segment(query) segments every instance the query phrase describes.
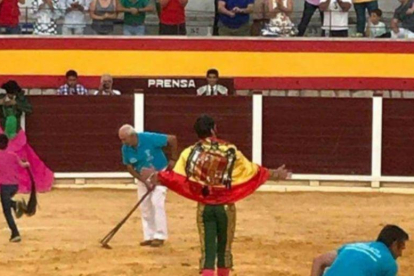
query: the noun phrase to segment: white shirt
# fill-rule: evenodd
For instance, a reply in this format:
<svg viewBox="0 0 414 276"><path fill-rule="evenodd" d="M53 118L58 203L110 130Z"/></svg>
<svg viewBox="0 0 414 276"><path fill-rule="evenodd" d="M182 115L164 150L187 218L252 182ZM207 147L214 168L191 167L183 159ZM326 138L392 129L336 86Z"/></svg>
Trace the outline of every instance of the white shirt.
<svg viewBox="0 0 414 276"><path fill-rule="evenodd" d="M213 86L207 85L203 86L198 89L197 90L197 95L200 96L212 96L223 95L227 96L228 94L228 90L225 86L219 85L218 84Z"/></svg>
<svg viewBox="0 0 414 276"><path fill-rule="evenodd" d="M324 12L324 23L322 27L323 30L330 30L335 31L344 30L348 30L348 12L344 12L337 2L337 0L331 0L330 4L327 11ZM352 6L352 0L343 0L342 2L350 3ZM321 0L320 3L324 3L328 1L327 0Z"/></svg>
<svg viewBox="0 0 414 276"><path fill-rule="evenodd" d="M117 90L112 90L114 96L115 94L116 96L121 95L121 92ZM99 94L99 90L95 90L97 91L94 91L93 95L97 95ZM104 91L103 91L102 95L112 95L112 94L108 93Z"/></svg>
<svg viewBox="0 0 414 276"><path fill-rule="evenodd" d="M368 26L369 24L370 30L370 37L373 38L378 37L386 33L387 32L386 25L382 22L380 22L376 25L372 24L372 22L368 22L367 25Z"/></svg>
<svg viewBox="0 0 414 276"><path fill-rule="evenodd" d="M81 27L83 28L86 26L85 22L85 13L87 12L88 8L88 4L87 0L62 0L60 1L64 1L64 9L66 9L70 8L72 3L77 3L84 8L84 11L82 12L78 10L72 11L66 14L64 20L64 24L66 25L70 25L66 27L73 28Z"/></svg>

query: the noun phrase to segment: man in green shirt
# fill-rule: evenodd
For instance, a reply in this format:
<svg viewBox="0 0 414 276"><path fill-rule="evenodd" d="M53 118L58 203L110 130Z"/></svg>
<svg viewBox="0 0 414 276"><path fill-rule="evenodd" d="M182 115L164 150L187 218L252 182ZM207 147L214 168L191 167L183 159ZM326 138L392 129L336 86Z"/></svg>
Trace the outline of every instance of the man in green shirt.
<svg viewBox="0 0 414 276"><path fill-rule="evenodd" d="M155 8L150 4L150 0L120 0L121 11L124 11L124 19L123 34L130 36L136 36L145 35L145 27L144 23L146 15L146 12L152 12Z"/></svg>
<svg viewBox="0 0 414 276"><path fill-rule="evenodd" d="M2 85L2 89L6 90L6 94L0 94L0 111L1 127L9 139L13 139L21 128L20 123L20 119L23 113L32 113L32 106L24 95L24 91L20 87L16 81L10 80Z"/></svg>

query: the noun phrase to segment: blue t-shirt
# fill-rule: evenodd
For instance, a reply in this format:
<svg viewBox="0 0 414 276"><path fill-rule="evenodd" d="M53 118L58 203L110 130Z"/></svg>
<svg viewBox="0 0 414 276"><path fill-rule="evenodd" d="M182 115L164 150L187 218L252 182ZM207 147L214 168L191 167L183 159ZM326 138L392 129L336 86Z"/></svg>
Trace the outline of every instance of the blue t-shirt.
<svg viewBox="0 0 414 276"><path fill-rule="evenodd" d="M236 13L235 17L231 18L230 16L220 13L219 18L221 23L225 26L229 28L236 29L249 22L249 14L240 13ZM250 4L254 4L254 0L219 0L226 3L225 6L227 10L231 11L236 7L243 9L248 8L246 7Z"/></svg>
<svg viewBox="0 0 414 276"><path fill-rule="evenodd" d="M143 132L141 133L137 133L138 139L138 145L139 146L135 147L124 145L122 147L123 164L128 165L132 165L137 172L140 172L142 168L146 167L149 168L153 166L156 170L161 170L167 167L168 163L167 159L162 149L164 147L167 145L167 135L147 132Z"/></svg>
<svg viewBox="0 0 414 276"><path fill-rule="evenodd" d="M338 250L336 259L330 268L326 272L323 276L370 276L374 275L389 276L397 276L398 268L396 261L390 251L383 242L370 242L368 243L357 243L345 245Z"/></svg>

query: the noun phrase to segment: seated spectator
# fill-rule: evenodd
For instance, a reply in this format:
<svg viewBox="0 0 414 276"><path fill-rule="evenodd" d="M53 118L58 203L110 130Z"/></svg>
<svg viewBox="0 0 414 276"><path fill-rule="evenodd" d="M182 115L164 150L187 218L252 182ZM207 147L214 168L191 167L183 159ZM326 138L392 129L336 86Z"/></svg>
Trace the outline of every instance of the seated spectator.
<svg viewBox="0 0 414 276"><path fill-rule="evenodd" d="M64 7L66 13L64 19L64 24L62 27L62 35L70 35L74 34L77 35L81 35L84 33L84 29L86 25L85 16L84 12L87 8L88 4L87 0L64 0Z"/></svg>
<svg viewBox="0 0 414 276"><path fill-rule="evenodd" d="M320 13L321 24L323 25L324 19L324 13L319 9L320 0L305 0L304 3L304 7L303 14L301 20L301 21L298 26L298 35L299 37L303 37L310 22L313 15L318 8ZM323 30L322 32L322 36L325 36L325 32Z"/></svg>
<svg viewBox="0 0 414 276"><path fill-rule="evenodd" d="M218 8L220 14L219 19L219 36L250 36L250 29L249 25L250 15L253 11L254 0L220 0Z"/></svg>
<svg viewBox="0 0 414 276"><path fill-rule="evenodd" d="M207 82L208 84L197 89L197 95L200 96L212 96L223 95L227 96L228 94L228 90L225 86L218 84L219 76L219 72L215 69L209 69L206 76L207 78Z"/></svg>
<svg viewBox="0 0 414 276"><path fill-rule="evenodd" d="M57 35L57 25L56 21L61 15L61 9L59 0L33 0L32 5L32 9L34 13L36 20L34 26L34 34L39 35Z"/></svg>
<svg viewBox="0 0 414 276"><path fill-rule="evenodd" d="M365 33L367 37L374 38L381 37L387 33L386 25L382 22L381 23L382 13L381 9L377 9L372 11L367 26Z"/></svg>
<svg viewBox="0 0 414 276"><path fill-rule="evenodd" d="M112 86L113 84L113 80L112 76L108 74L104 74L103 76L102 74L99 90L97 90L92 94L95 95L121 95L121 92L117 90L114 90Z"/></svg>
<svg viewBox="0 0 414 276"><path fill-rule="evenodd" d="M267 36L280 36L284 37L295 36L297 32L296 29L289 16L293 11L293 0L270 0L269 3L269 7L270 13L272 17L269 24L262 31L262 35Z"/></svg>
<svg viewBox="0 0 414 276"><path fill-rule="evenodd" d="M116 12L117 8L117 0L93 0L90 4L89 13L92 19L92 23L91 27L95 34L102 35L108 35L113 33L114 29L114 20L118 17Z"/></svg>
<svg viewBox="0 0 414 276"><path fill-rule="evenodd" d="M120 6L118 10L124 12L124 19L123 34L131 36L140 36L145 35L145 28L144 21L145 23L146 12L150 12L154 11L154 7L149 4L150 0L120 0Z"/></svg>
<svg viewBox="0 0 414 276"><path fill-rule="evenodd" d="M324 12L324 23L322 29L329 32L329 37L348 37L348 30L349 28L348 23L348 19L349 11L352 6L351 0L321 0L319 8Z"/></svg>
<svg viewBox="0 0 414 276"><path fill-rule="evenodd" d="M86 88L80 84L78 84L78 76L77 72L73 70L69 70L66 74L66 84L62 85L57 91L58 96L59 95L88 95L88 92Z"/></svg>
<svg viewBox="0 0 414 276"><path fill-rule="evenodd" d="M20 34L21 30L19 24L20 9L18 4L25 4L25 0L0 0L0 34Z"/></svg>
<svg viewBox="0 0 414 276"><path fill-rule="evenodd" d="M253 7L253 12L252 16L253 20L253 24L251 26L251 36L259 36L261 35L261 31L265 26L267 24L270 22L270 18L268 0L255 0Z"/></svg>
<svg viewBox="0 0 414 276"><path fill-rule="evenodd" d="M187 35L186 28L185 8L189 0L159 0L161 8L160 16L159 33L161 35Z"/></svg>
<svg viewBox="0 0 414 276"><path fill-rule="evenodd" d="M391 22L391 38L414 38L414 0L399 0L401 4L395 11L394 16ZM398 26L401 24L401 27Z"/></svg>
<svg viewBox="0 0 414 276"><path fill-rule="evenodd" d="M378 9L378 1L376 0L353 0L355 12L356 12L357 20L357 32L356 36L360 37L364 36L364 32L366 25L366 12L367 10L370 16L372 11Z"/></svg>

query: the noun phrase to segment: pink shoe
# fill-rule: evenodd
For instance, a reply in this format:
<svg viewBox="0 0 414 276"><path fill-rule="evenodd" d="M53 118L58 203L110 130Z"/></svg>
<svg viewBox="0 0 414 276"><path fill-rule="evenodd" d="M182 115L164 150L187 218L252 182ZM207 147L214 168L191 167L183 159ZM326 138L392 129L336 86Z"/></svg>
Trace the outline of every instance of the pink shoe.
<svg viewBox="0 0 414 276"><path fill-rule="evenodd" d="M205 276L214 276L215 274L214 272L216 271L209 269L203 269L202 272L202 274L200 275Z"/></svg>
<svg viewBox="0 0 414 276"><path fill-rule="evenodd" d="M226 268L218 268L217 272L217 276L229 276L230 274L230 269Z"/></svg>

